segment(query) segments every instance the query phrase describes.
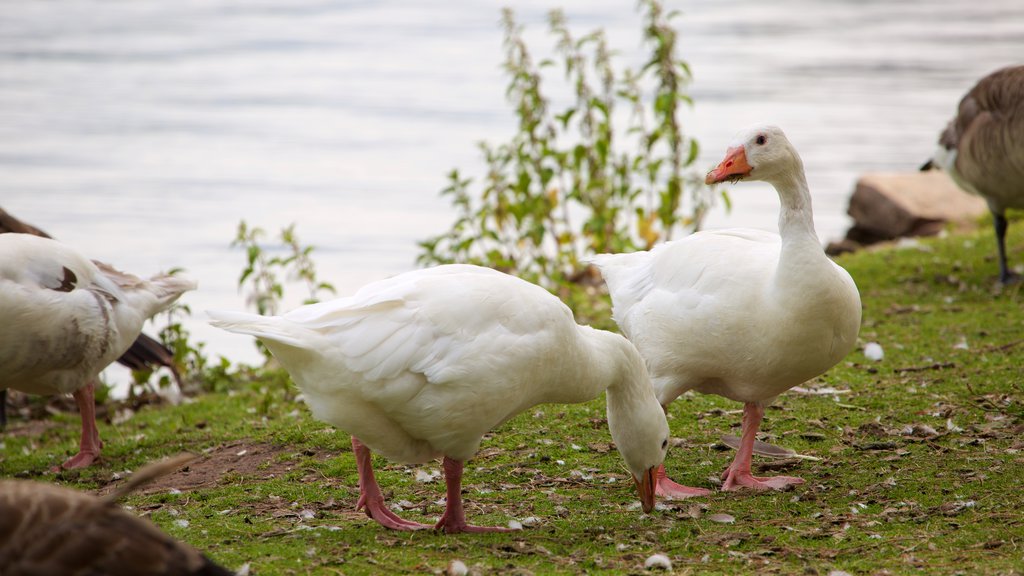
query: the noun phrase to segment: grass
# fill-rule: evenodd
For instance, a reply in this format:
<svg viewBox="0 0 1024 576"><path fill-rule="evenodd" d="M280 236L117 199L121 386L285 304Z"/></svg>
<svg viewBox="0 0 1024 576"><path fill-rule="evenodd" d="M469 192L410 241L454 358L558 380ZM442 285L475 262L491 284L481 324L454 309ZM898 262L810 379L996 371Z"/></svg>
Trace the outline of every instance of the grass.
<svg viewBox="0 0 1024 576"><path fill-rule="evenodd" d="M822 459L783 463L754 459L807 479L807 484L788 492L715 494L702 499L663 503L655 513L643 516L606 428L602 399L580 405L542 405L496 429L467 467L463 485L470 522L498 524L524 519L528 528L512 534L458 535L389 532L353 510L357 498L355 466L347 436L313 420L280 375L265 372L240 377L232 393L207 394L181 406L146 406L116 425L100 423L105 455L97 467L55 475L45 471L77 448L78 414L59 414L42 423L14 420L4 436L0 476L43 480L90 491L104 491L121 475L159 457L188 449L204 456L189 468L126 500L127 505L232 569L249 562L252 574L440 573L456 558L478 573L644 573L644 560L653 553L667 554L678 574L827 574L838 569L852 574L1022 574L1024 564L1024 494L1019 480L1024 468L1024 297L1019 286L998 288L991 229L974 234L920 242L916 247L863 251L838 260L857 280L865 307L861 342L879 342L886 354L881 362L867 361L860 349L806 388L836 388L845 394L785 394L767 412L764 439ZM667 464L676 481L709 487L733 455L718 440L723 433L738 433L740 405L715 396L686 395L672 405L670 423L675 439ZM442 512L443 482L417 482L415 472L440 470L437 462L410 468L377 459L378 477L388 499L409 519L432 523ZM1024 225L1011 226L1011 262L1024 262Z"/></svg>

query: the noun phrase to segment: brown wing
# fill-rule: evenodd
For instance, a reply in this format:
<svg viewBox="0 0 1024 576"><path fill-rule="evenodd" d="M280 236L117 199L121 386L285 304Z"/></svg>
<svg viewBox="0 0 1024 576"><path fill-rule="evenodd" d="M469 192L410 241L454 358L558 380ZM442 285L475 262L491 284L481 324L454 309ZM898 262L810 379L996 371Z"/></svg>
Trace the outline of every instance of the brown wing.
<svg viewBox="0 0 1024 576"><path fill-rule="evenodd" d="M41 230L23 222L14 217L0 207L0 233L7 233L11 232L18 233L25 233L50 238L50 236Z"/></svg>
<svg viewBox="0 0 1024 576"><path fill-rule="evenodd" d="M186 575L204 574L226 576L232 573L214 564L193 548L170 537L149 521L135 516L108 502L64 488L42 483L22 481L0 481L0 570L5 576L103 574L111 576Z"/></svg>
<svg viewBox="0 0 1024 576"><path fill-rule="evenodd" d="M957 116L943 135L943 145L948 141L957 146L956 170L985 197L1019 197L1024 203L1024 65L1002 69L985 77L965 95L960 104Z"/></svg>

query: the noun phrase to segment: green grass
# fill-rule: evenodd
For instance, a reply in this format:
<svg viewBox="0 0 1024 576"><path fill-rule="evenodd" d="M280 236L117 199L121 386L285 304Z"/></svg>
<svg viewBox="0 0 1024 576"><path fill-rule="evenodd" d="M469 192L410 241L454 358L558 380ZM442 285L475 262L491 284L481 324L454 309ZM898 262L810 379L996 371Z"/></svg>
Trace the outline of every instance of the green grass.
<svg viewBox="0 0 1024 576"><path fill-rule="evenodd" d="M881 363L867 360L859 349L810 385L851 391L837 396L785 394L766 414L764 439L822 459L792 463L785 471L806 478L807 484L787 492L723 494L665 505L653 514L643 516L603 420L603 398L583 405L536 407L494 431L465 470L465 498L470 522L499 524L536 516L540 523L513 534L455 535L389 532L353 510L357 495L355 467L347 436L311 419L280 379L268 374L238 382L232 394L208 394L180 407L148 406L120 425L101 424L105 455L98 466L57 476L45 472L77 447L78 417L75 413L53 416L53 427L20 434L29 424L15 419L4 436L0 475L43 480L87 490L103 490L116 475L184 449L207 455L161 489L130 496L125 503L230 568L250 563L253 574L439 573L455 558L479 573L644 573L643 562L652 553L667 554L679 574L827 574L835 569L855 574L1021 574L1024 563L1024 432L1024 297L1019 286L998 288L991 230L986 227L976 234L921 242L919 247L865 251L839 259L859 283L865 310L860 340L880 342L886 353ZM733 455L718 442L722 433L738 433L740 405L714 396L685 395L672 405L670 425L677 440L667 459L670 473L682 483L709 487ZM440 514L443 482L416 483L415 469L377 459L378 478L390 503L403 502L405 518L432 523ZM1011 226L1011 262L1024 262L1024 225ZM188 488L202 472L213 473L206 484ZM734 523L714 522L710 515L732 515ZM439 463L429 463L420 469L439 470Z"/></svg>

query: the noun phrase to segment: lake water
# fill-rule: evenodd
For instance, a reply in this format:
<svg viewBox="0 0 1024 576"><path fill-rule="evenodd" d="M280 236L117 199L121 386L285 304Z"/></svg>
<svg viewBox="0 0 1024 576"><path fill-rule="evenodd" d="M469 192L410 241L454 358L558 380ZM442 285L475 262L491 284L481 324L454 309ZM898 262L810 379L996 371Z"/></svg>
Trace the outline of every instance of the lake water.
<svg viewBox="0 0 1024 576"><path fill-rule="evenodd" d="M0 8L0 206L96 258L141 275L179 266L200 281L200 290L184 298L197 314L188 326L210 352L249 362L258 358L249 339L221 333L203 322L203 309L244 307L235 283L245 256L228 247L240 218L271 231L294 222L302 242L313 245L320 274L345 294L370 281L415 268L416 241L445 230L452 218L449 206L438 194L451 167L479 171L477 141L500 142L513 132L514 120L505 102L499 8L511 4L541 53L547 10L561 5L579 33L602 27L622 62L636 63L643 54L639 44L640 19L631 0L478 1L177 0L173 2L69 1L5 3ZM685 129L702 143L701 170L717 162L734 131L750 123L768 121L781 125L802 153L814 197L816 225L823 242L840 237L848 225L845 203L859 173L915 169L930 154L937 134L973 82L989 71L1024 60L1024 3L1019 0L781 0L692 0L666 2L680 11L681 54L693 65L695 109L685 117ZM714 210L707 227L746 226L774 229L778 200L768 187L749 185L733 188L734 211Z"/></svg>

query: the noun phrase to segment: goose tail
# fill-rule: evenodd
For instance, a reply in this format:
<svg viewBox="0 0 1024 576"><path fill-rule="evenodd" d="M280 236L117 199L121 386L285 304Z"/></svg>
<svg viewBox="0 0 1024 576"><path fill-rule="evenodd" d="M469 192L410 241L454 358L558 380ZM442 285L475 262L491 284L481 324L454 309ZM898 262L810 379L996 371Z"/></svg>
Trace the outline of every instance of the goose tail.
<svg viewBox="0 0 1024 576"><path fill-rule="evenodd" d="M256 314L235 311L215 310L206 310L211 325L231 332L253 336L265 341L275 342L298 348L307 348L306 340L302 336L308 331L279 316L263 316Z"/></svg>

